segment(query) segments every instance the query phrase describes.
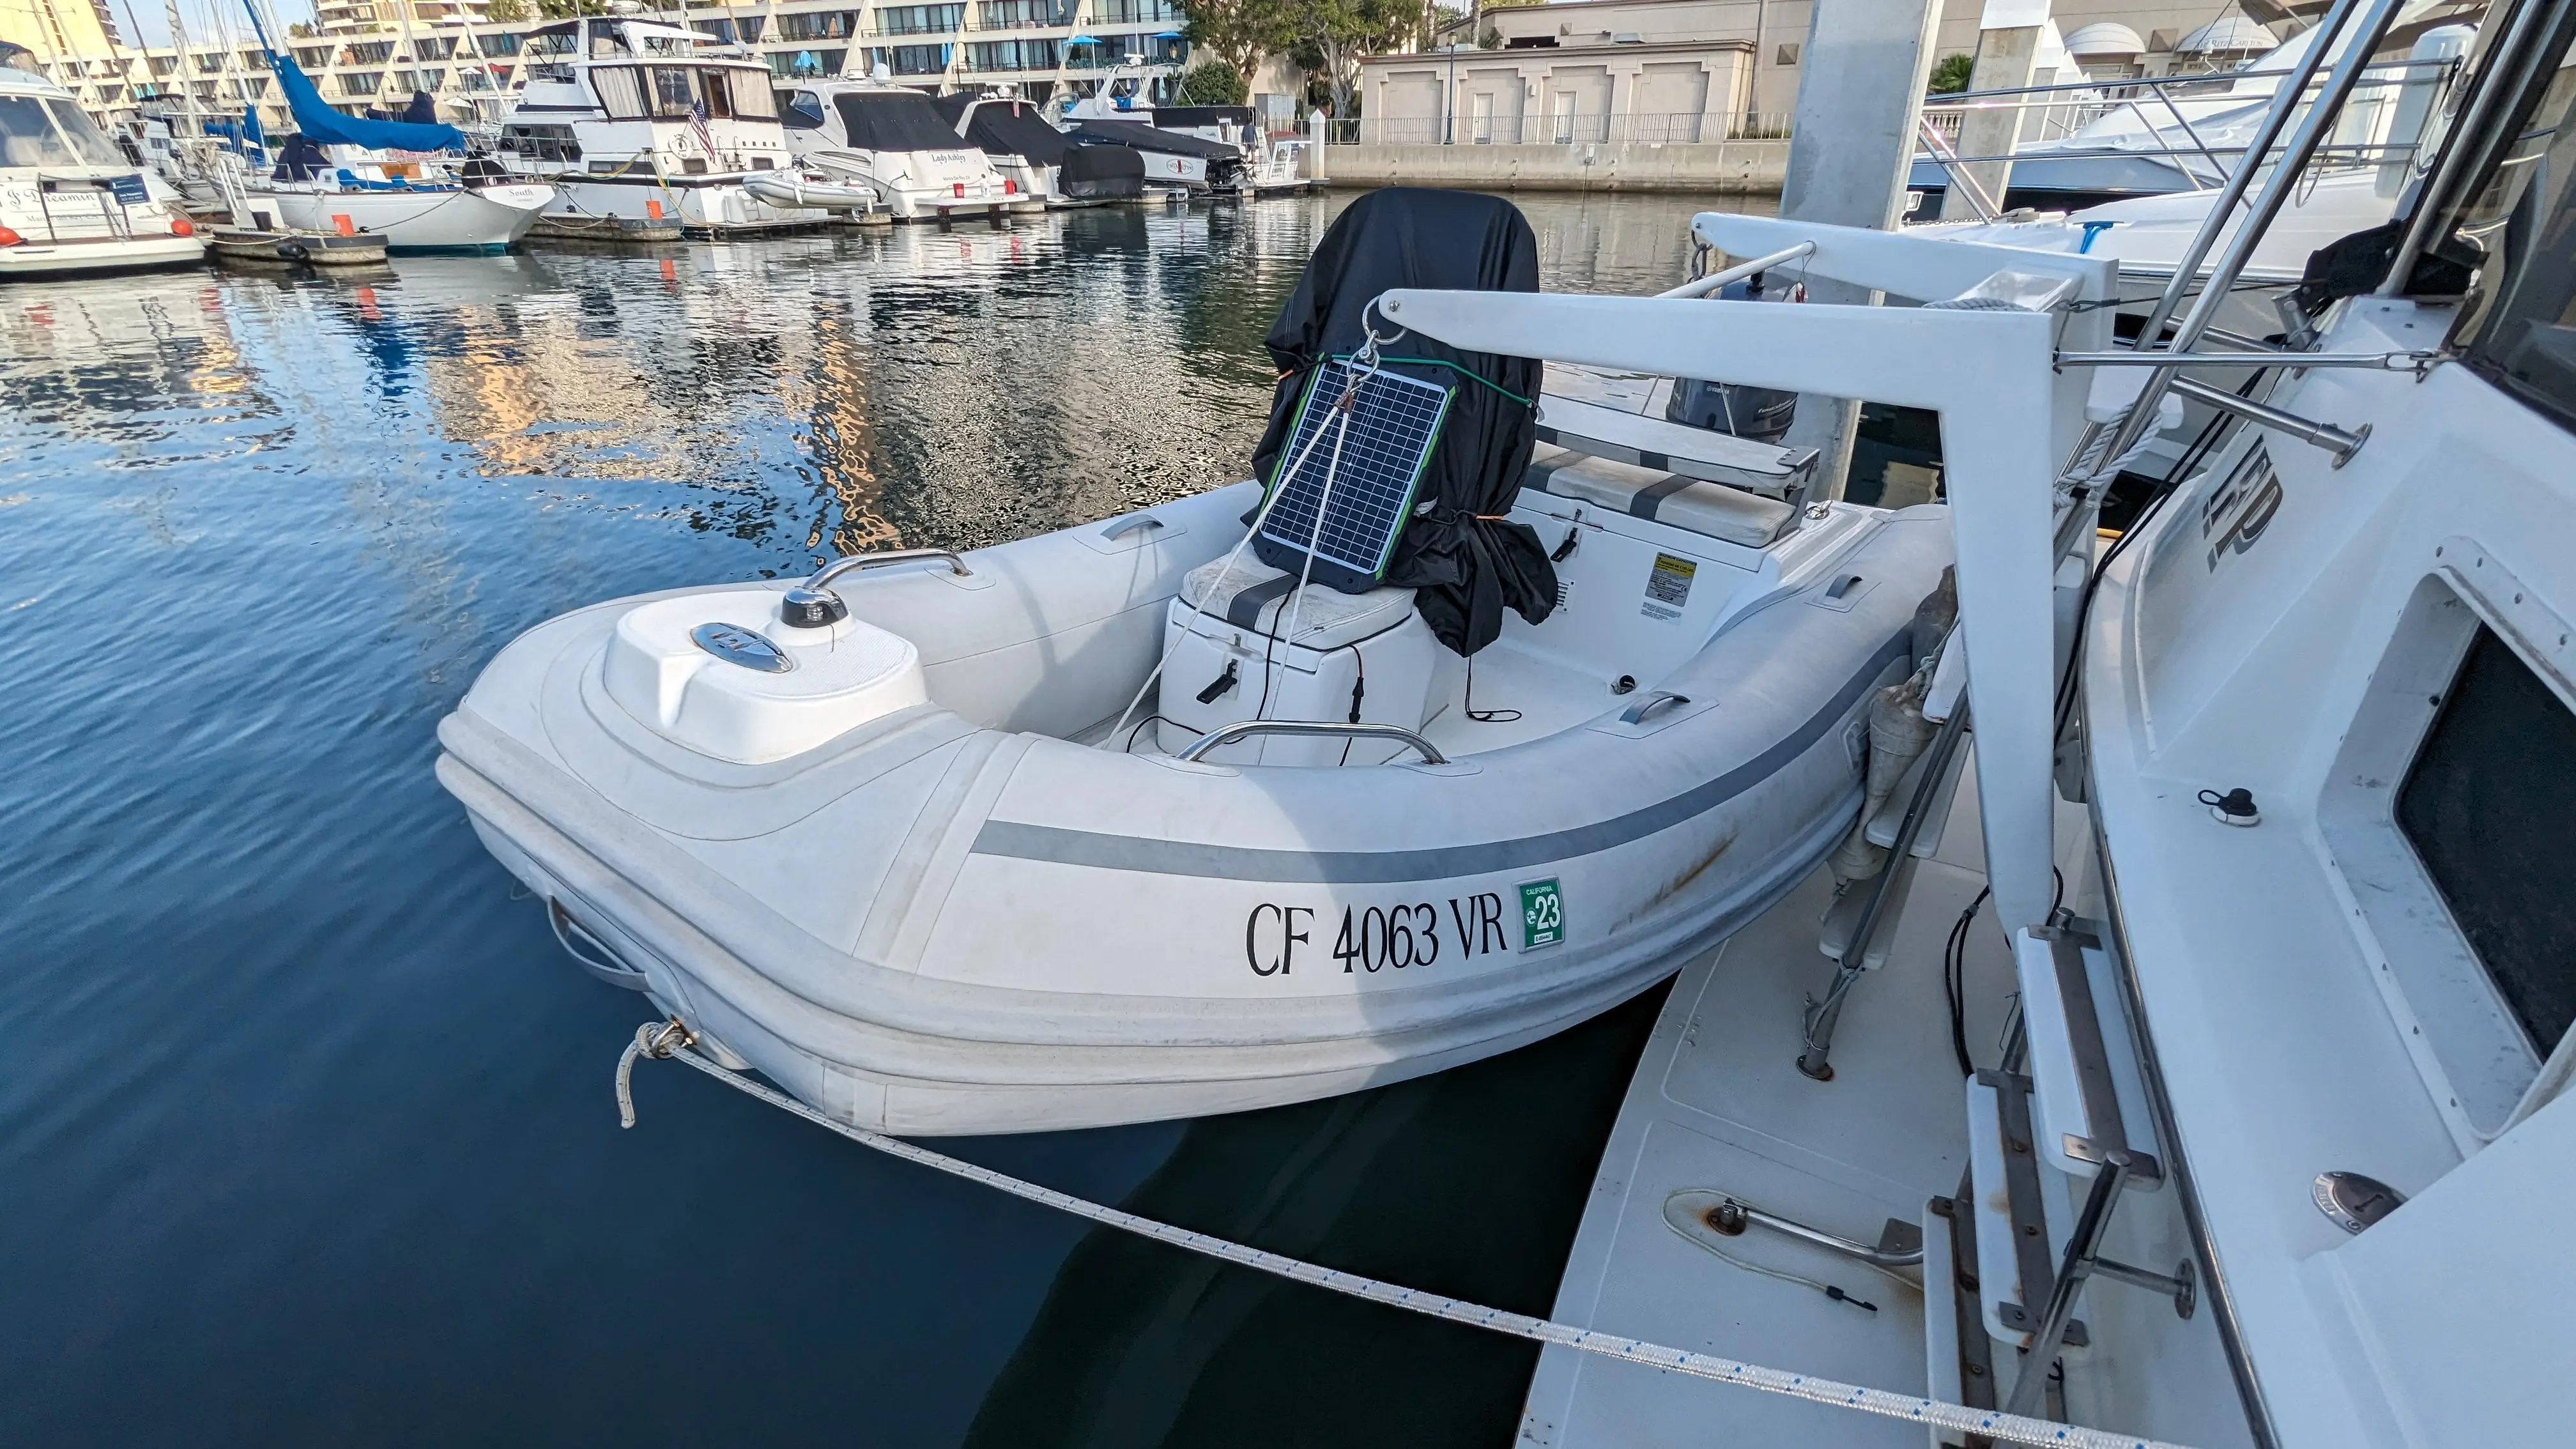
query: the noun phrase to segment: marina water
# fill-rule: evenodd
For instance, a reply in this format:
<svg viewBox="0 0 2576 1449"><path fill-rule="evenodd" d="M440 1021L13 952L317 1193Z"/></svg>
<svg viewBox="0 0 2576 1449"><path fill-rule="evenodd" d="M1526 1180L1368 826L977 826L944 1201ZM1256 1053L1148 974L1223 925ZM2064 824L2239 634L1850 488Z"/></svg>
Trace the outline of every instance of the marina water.
<svg viewBox="0 0 2576 1449"><path fill-rule="evenodd" d="M1513 1434L1533 1349L1195 1260L872 1155L680 1072L644 1072L637 1131L615 1129L608 1068L647 1008L574 969L429 775L433 727L500 644L543 618L604 596L805 570L835 551L999 543L1239 478L1272 393L1261 337L1343 195L1234 207L1073 212L1008 226L806 236L642 254L534 251L497 259L410 259L369 278L171 274L28 286L0 295L0 1086L0 1418L7 1443L1504 1444ZM973 1160L1212 1233L1526 1312L1545 1312L1654 999L1514 1055L1359 1096L1203 1122L945 1144ZM1690 201L1525 196L1549 290L1648 293L1682 275Z"/></svg>

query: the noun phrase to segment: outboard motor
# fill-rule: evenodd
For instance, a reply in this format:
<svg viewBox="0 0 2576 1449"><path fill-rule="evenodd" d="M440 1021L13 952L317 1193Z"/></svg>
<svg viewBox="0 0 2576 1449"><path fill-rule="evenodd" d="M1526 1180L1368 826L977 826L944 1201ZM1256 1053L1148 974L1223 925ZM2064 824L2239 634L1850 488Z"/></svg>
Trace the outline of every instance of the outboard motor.
<svg viewBox="0 0 2576 1449"><path fill-rule="evenodd" d="M1794 419L1797 395L1793 392L1729 383L1677 378L1665 415L1668 421L1773 445L1785 437ZM1716 298L1727 301L1786 301L1786 292L1765 293L1760 273L1720 289Z"/></svg>

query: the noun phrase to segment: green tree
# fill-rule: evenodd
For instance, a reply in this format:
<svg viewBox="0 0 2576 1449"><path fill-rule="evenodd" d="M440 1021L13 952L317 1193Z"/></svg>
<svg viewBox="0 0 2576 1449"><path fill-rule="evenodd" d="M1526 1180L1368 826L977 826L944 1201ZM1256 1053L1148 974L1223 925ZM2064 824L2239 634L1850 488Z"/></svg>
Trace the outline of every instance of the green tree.
<svg viewBox="0 0 2576 1449"><path fill-rule="evenodd" d="M530 11L526 0L490 0L484 17L488 22L507 25L525 22L529 17Z"/></svg>
<svg viewBox="0 0 2576 1449"><path fill-rule="evenodd" d="M1415 35L1422 14L1411 0L1299 0L1294 15L1296 45L1301 62L1324 79L1330 91L1332 114L1345 119L1357 113L1355 107L1360 57L1392 49Z"/></svg>
<svg viewBox="0 0 2576 1449"><path fill-rule="evenodd" d="M586 15L608 14L606 0L534 0L538 17L550 20L569 19Z"/></svg>
<svg viewBox="0 0 2576 1449"><path fill-rule="evenodd" d="M1967 90L1973 73L1974 57L1967 53L1955 53L1941 58L1931 72L1928 88L1930 94L1952 94Z"/></svg>
<svg viewBox="0 0 2576 1449"><path fill-rule="evenodd" d="M1248 99L1249 82L1225 61L1211 59L1194 66L1182 76L1177 92L1180 103L1187 105L1241 105Z"/></svg>
<svg viewBox="0 0 2576 1449"><path fill-rule="evenodd" d="M1231 68L1246 87L1266 56L1289 48L1298 41L1297 0L1184 0L1184 34L1194 49L1204 50Z"/></svg>

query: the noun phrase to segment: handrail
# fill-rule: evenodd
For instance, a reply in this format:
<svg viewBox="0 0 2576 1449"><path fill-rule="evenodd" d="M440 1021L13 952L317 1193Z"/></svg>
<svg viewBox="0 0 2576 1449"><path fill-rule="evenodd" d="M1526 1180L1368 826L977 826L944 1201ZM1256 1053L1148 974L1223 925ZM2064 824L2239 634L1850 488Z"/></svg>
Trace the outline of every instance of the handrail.
<svg viewBox="0 0 2576 1449"><path fill-rule="evenodd" d="M1726 286L1796 259L1811 255L1816 251L1816 243L1811 239L1697 279L1656 295L1660 299L1697 298L1719 290Z"/></svg>
<svg viewBox="0 0 2576 1449"><path fill-rule="evenodd" d="M2128 87L2162 93L2168 87L2223 83L2268 78L2288 79L2293 70L2238 70L2232 71L2105 80L2091 80L1974 91L1926 94L1923 104L1928 107L1943 107L1989 98L2078 92L2098 95ZM2393 72L2422 67L2441 68L2458 66L2456 59L2404 59L2369 62L2364 72Z"/></svg>
<svg viewBox="0 0 2576 1449"><path fill-rule="evenodd" d="M1254 720L1227 725L1206 734L1180 752L1176 759L1194 763L1213 750L1259 734L1307 737L1372 738L1398 741L1418 750L1426 764L1448 765L1448 758L1420 734L1395 725L1371 723L1346 724L1287 720Z"/></svg>
<svg viewBox="0 0 2576 1449"><path fill-rule="evenodd" d="M2286 129L2290 134L2247 216L2237 225L2165 351L2187 355L2230 295L2233 284L2292 192L2368 63L2367 58L2401 9L2397 0L2365 0L2338 0L2316 30L2317 40L2301 60L2294 85L2285 79L2248 146L2248 162L2231 170L2201 226L2176 264L2175 273L2137 335L2157 339L2196 279L2200 266L2229 225L2263 158ZM2178 368L2167 365L2152 371L2102 457L2116 459L2141 440ZM2353 26L2349 50L2293 130L2289 123L2326 53Z"/></svg>
<svg viewBox="0 0 2576 1449"><path fill-rule="evenodd" d="M841 556L825 564L802 583L788 590L782 600L782 621L790 627L822 627L848 618L846 604L828 586L833 580L847 573L891 564L939 559L947 561L953 576L973 576L958 553L942 549L911 549Z"/></svg>

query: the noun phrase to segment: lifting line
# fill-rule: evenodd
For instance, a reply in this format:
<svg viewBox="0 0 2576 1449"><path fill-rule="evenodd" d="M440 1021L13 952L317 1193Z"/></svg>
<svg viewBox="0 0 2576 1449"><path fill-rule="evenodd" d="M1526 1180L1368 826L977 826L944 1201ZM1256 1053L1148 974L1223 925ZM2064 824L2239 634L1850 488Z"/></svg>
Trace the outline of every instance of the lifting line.
<svg viewBox="0 0 2576 1449"><path fill-rule="evenodd" d="M1575 1327L1390 1284L1172 1226L1064 1193L837 1120L691 1050L697 1037L677 1019L644 1022L621 1056L615 1076L621 1127L634 1126L631 1073L638 1058L679 1061L736 1089L874 1150L1088 1220L1217 1259L1334 1292L1519 1338L1805 1400L2024 1445L2088 1449L2183 1449L2165 1442L1858 1386Z"/></svg>

